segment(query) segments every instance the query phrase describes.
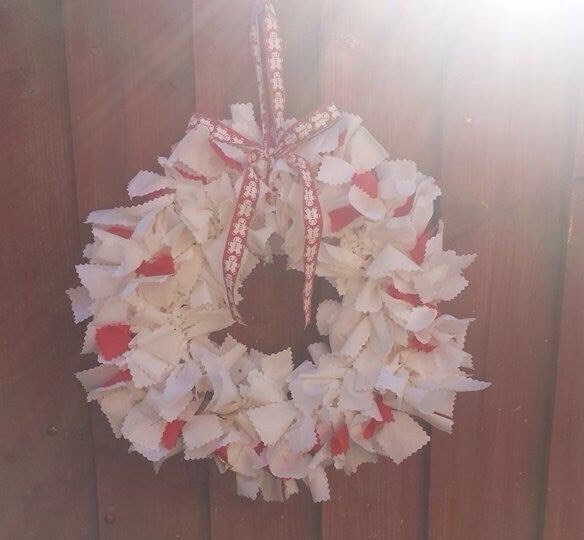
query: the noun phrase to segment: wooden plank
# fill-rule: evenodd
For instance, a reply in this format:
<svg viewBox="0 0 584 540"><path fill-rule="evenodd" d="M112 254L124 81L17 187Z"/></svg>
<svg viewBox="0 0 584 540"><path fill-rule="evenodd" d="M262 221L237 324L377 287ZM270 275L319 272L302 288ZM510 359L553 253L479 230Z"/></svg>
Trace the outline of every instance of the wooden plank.
<svg viewBox="0 0 584 540"><path fill-rule="evenodd" d="M170 146L182 136L188 119L194 108L193 52L192 47L192 7L189 0L181 0L162 4L155 0L113 0L107 3L84 0L64 0L64 12L74 148L80 210L82 217L96 207L107 207L127 201L126 184L140 168L157 168L157 156L168 154Z"/></svg>
<svg viewBox="0 0 584 540"><path fill-rule="evenodd" d="M223 118L227 115L229 104L240 102L253 102L257 118L258 93L253 62L248 41L251 0L220 0L211 3L200 0L194 0L194 27L197 112ZM284 75L287 92L287 116L299 116L307 113L319 104L320 81L318 77L319 65L320 12L311 0L303 0L292 3L280 0L274 2L280 25L281 35L284 45Z"/></svg>
<svg viewBox="0 0 584 540"><path fill-rule="evenodd" d="M584 517L582 513L582 500L584 500L584 465L581 458L584 441L584 399L580 384L584 379L584 369L581 357L584 346L584 311L582 305L584 297L584 282L582 278L584 274L584 181L574 182L573 187L567 245L568 249L566 262L560 339L552 437L550 453L546 503L545 538L550 540L558 538L580 538L584 530Z"/></svg>
<svg viewBox="0 0 584 540"><path fill-rule="evenodd" d="M248 42L250 0L207 2L203 0L195 0L194 22L197 111L223 119L228 113L228 106L235 102L252 102L257 105L257 87ZM244 499L236 495L234 478L231 473L221 476L211 464L210 486L211 536L214 540L237 538L244 540L255 538L310 539L319 538L320 509L305 491L284 504L278 505ZM318 37L319 14L310 0L303 0L295 3L275 2L285 43L285 74L289 99L287 112L291 115L300 114L317 105L318 80L316 76L318 56L316 44ZM250 331L237 335L243 342L261 350L275 345L286 346L298 338L299 333L292 330L302 326L301 317L292 318L296 310L292 310L284 317L258 317L259 323ZM252 311L255 306L273 305L272 292L278 270L267 270L265 284L273 284L259 288L260 295L248 304Z"/></svg>
<svg viewBox="0 0 584 540"><path fill-rule="evenodd" d="M346 0L339 1L327 0L323 3L323 56L321 69L323 101L332 101L342 109L362 117L365 125L387 148L392 159L410 159L416 161L420 170L429 175L438 175L440 169L439 156L440 119L439 110L442 69L442 44L443 2L392 0L388 2L368 0L360 4Z"/></svg>
<svg viewBox="0 0 584 540"><path fill-rule="evenodd" d="M584 440L584 397L580 384L584 379L584 365L581 360L584 349L584 310L583 306L584 296L584 193L584 93L580 92L578 132L574 163L574 179L571 192L571 200L566 239L567 250L564 274L563 297L553 420L548 468L548 477L546 498L544 538L550 540L557 538L579 538L584 530L584 516L581 510L584 497L584 464L581 457ZM584 72L581 73L580 88L584 87Z"/></svg>
<svg viewBox="0 0 584 540"><path fill-rule="evenodd" d="M0 529L3 538L85 540L97 539L94 472L88 413L83 395L72 374L81 367L79 356L80 335L72 323L65 291L72 284L78 249L77 216L67 95L65 55L59 0L17 0L0 3L0 104L0 173L3 189L0 236L1 253L0 274L2 301L0 305L0 427L2 434L0 442Z"/></svg>
<svg viewBox="0 0 584 540"><path fill-rule="evenodd" d="M574 100L573 58L568 43L565 12L547 5L532 9L523 3L461 2L448 3L448 51L445 59L442 158L443 212L446 225L446 244L461 253L478 252L479 256L468 272L471 287L455 303L454 314L476 316L466 347L474 355L476 374L494 384L483 393L462 395L457 399L455 434L435 433L431 452L429 536L432 540L515 538L539 538L545 477L545 452L553 387L562 267L563 206L571 165L570 145Z"/></svg>
<svg viewBox="0 0 584 540"><path fill-rule="evenodd" d="M439 168L439 107L442 60L440 27L443 2L393 0L389 3L372 0L358 3L347 0L324 2L322 75L324 97L343 109L362 116L366 127L384 144L393 158L411 159L417 162L420 169L429 175L437 175ZM426 529L427 453L426 449L407 460L398 467L387 461L362 467L356 475L348 477L336 472L331 479L333 500L323 506L322 533L324 539L351 538L424 538Z"/></svg>
<svg viewBox="0 0 584 540"><path fill-rule="evenodd" d="M129 179L140 169L156 169L156 158L169 152L169 146L181 137L194 105L192 22L192 6L189 0L162 3L157 0L112 0L108 2L65 0L64 7L72 123L79 211L83 217L92 209L127 203L125 188ZM207 471L204 465L185 463L179 458L171 459L156 476L150 464L136 454L127 455L127 443L115 440L102 414L93 411L100 537L107 540L137 538L146 539L179 538L208 539Z"/></svg>

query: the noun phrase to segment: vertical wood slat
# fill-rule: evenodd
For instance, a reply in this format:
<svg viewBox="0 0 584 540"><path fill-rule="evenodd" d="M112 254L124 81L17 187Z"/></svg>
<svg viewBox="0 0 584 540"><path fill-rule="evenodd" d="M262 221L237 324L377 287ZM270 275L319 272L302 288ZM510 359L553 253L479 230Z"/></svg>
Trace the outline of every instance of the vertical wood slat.
<svg viewBox="0 0 584 540"><path fill-rule="evenodd" d="M324 98L334 102L342 109L363 117L364 124L389 151L392 158L409 159L416 161L421 171L436 176L439 170L439 93L442 63L441 42L442 2L369 0L362 2L327 0L324 4L323 23L324 27L322 73ZM355 476L346 477L338 471L331 475L332 501L323 505L322 536L324 540L344 538L387 538L420 539L426 536L427 465L428 453L427 447L398 466L388 461L362 466Z"/></svg>
<svg viewBox="0 0 584 540"><path fill-rule="evenodd" d="M584 378L584 364L581 359L584 348L584 307L584 196L584 95L580 95L579 118L567 235L567 251L564 275L564 283L556 384L547 483L544 538L548 540L559 538L580 538L584 530L584 515L581 510L584 497L584 463L582 459L582 450L584 444L584 397L580 386ZM581 77L580 88L584 78L584 68L580 73Z"/></svg>
<svg viewBox="0 0 584 540"><path fill-rule="evenodd" d="M564 201L570 172L572 120L574 100L573 58L567 45L567 14L555 5L529 6L523 3L451 2L447 19L450 30L444 80L442 175L446 243L461 253L477 251L479 256L468 272L470 287L455 303L456 314L476 316L466 347L474 356L477 375L494 383L485 393L460 395L455 408L456 423L454 435L436 434L432 445L429 512L429 536L430 540L514 538L537 538L541 527L546 457L545 453L552 399L563 252Z"/></svg>
<svg viewBox="0 0 584 540"><path fill-rule="evenodd" d="M255 107L257 120L257 88L248 39L251 1L247 0L207 2L203 0L194 0L194 23L197 111L218 118L226 118L230 103L251 101ZM251 501L236 495L233 473L219 474L214 464L210 464L211 469L210 480L211 536L215 540L237 538L244 540L259 538L302 539L315 539L320 537L320 508L313 503L305 489L284 504L266 503L260 500ZM282 1L274 2L279 17L285 52L285 78L288 94L287 111L289 115L300 115L318 104L318 40L319 14L310 0L291 3ZM287 336L286 325L302 324L300 317L293 321L288 317L270 321L267 327L258 327L258 332L253 336L253 343L245 343L260 349L270 341L270 324L274 325L273 334ZM270 301L270 291L264 288L259 299L254 300L254 304Z"/></svg>
<svg viewBox="0 0 584 540"><path fill-rule="evenodd" d="M192 8L190 0L163 2L156 0L112 0L106 3L88 0L64 0L64 16L79 215L83 217L92 209L128 204L125 188L128 181L141 169L157 170L156 159L158 155L167 155L171 144L180 139L194 107ZM139 538L145 540L166 538L201 539L208 538L207 472L204 466L185 462L176 457L163 465L159 474L155 474L150 463L136 454L127 455L127 441L115 441L105 418L94 408L93 418L100 538L104 540Z"/></svg>
<svg viewBox="0 0 584 540"><path fill-rule="evenodd" d="M584 517L582 511L582 500L584 500L584 465L582 459L582 448L584 444L584 401L581 385L584 378L582 355L584 348L584 311L582 305L584 297L584 282L582 278L584 274L584 183L581 179L573 185L565 276L557 380L546 499L545 539L550 540L561 538L581 538L584 530Z"/></svg>
<svg viewBox="0 0 584 540"><path fill-rule="evenodd" d="M0 271L2 298L0 305L0 499L0 535L5 538L36 539L92 540L97 538L94 474L89 419L82 392L73 378L73 372L80 368L79 354L80 335L72 325L65 290L72 283L78 247L77 218L66 82L66 70L60 4L57 0L19 0L0 3L0 172L3 196L0 233L1 252Z"/></svg>

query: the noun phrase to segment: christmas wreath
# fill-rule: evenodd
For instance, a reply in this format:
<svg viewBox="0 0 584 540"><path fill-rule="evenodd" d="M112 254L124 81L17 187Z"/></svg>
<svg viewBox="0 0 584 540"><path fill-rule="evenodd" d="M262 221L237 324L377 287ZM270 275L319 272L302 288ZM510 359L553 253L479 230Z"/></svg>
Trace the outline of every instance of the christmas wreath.
<svg viewBox="0 0 584 540"><path fill-rule="evenodd" d="M231 119L220 122L194 115L184 138L174 146L169 157L158 159L164 174L142 171L129 183L128 192L136 205L92 212L86 220L92 225L93 241L83 250L87 263L76 266L81 286L68 291L76 323L88 319L83 353L97 353L98 366L76 374L92 400L98 401L116 437L125 437L133 449L158 465L181 451L186 459L213 458L221 470L234 470L240 494L254 499L260 490L265 500L283 500L298 491L298 479L307 484L316 502L329 499L329 489L325 469L329 464L350 474L361 464L386 456L398 463L425 445L430 438L416 419L450 432L456 392L484 389L489 384L471 379L464 370L472 367L470 355L462 350L469 319L461 320L440 312L441 303L457 296L468 284L460 273L475 257L443 250L443 226L434 209L440 190L435 180L420 173L412 161L392 160L355 115L338 111L332 104L299 120L284 118L281 43L273 7L268 1L255 4L251 38L260 92L260 126L249 103L231 105ZM304 272L303 309L306 325L311 321L314 278L325 278L337 291L339 300L324 300L315 311L318 332L329 339L309 345L310 356L294 364L290 349L267 355L247 347L230 336L218 343L215 333L243 320L238 312L242 285L258 263L269 263L284 254L288 268Z"/></svg>

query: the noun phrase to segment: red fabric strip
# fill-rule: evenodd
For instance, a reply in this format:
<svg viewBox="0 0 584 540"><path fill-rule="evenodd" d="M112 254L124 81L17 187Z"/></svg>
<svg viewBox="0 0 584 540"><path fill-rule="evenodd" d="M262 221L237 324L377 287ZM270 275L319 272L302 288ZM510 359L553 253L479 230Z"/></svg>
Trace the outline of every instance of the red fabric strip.
<svg viewBox="0 0 584 540"><path fill-rule="evenodd" d="M356 209L349 205L344 207L339 208L329 211L329 215L331 227L331 232L337 232L346 226L357 218L361 215Z"/></svg>
<svg viewBox="0 0 584 540"><path fill-rule="evenodd" d="M167 423L165 427L164 431L162 435L161 442L162 446L169 450L173 449L176 445L179 435L182 429L186 422L180 419L176 419L172 421Z"/></svg>
<svg viewBox="0 0 584 540"><path fill-rule="evenodd" d="M261 455L262 452L266 447L262 440L254 447L254 451L255 451L257 455Z"/></svg>
<svg viewBox="0 0 584 540"><path fill-rule="evenodd" d="M223 462L228 463L228 455L227 446L221 446L214 451L213 454L214 455L222 460Z"/></svg>
<svg viewBox="0 0 584 540"><path fill-rule="evenodd" d="M335 431L330 441L331 454L334 456L341 454L345 454L349 449L349 435L347 427L344 423L342 426Z"/></svg>
<svg viewBox="0 0 584 540"><path fill-rule="evenodd" d="M414 247L410 252L410 256L415 263L419 264L424 262L427 242L433 237L435 236L438 230L438 221L435 217L436 213L431 219L423 233L419 236L416 243Z"/></svg>
<svg viewBox="0 0 584 540"><path fill-rule="evenodd" d="M132 376L130 371L130 369L122 370L117 372L114 376L109 379L103 384L100 386L103 388L109 387L121 382L124 382L132 380Z"/></svg>
<svg viewBox="0 0 584 540"><path fill-rule="evenodd" d="M393 217L402 217L410 213L414 203L415 197L415 193L407 199L405 203L397 208L393 212Z"/></svg>
<svg viewBox="0 0 584 540"><path fill-rule="evenodd" d="M223 151L218 145L218 144L211 139L211 146L214 151L218 156L225 164L227 166L235 169L241 171L243 170L243 165L235 160L226 155Z"/></svg>
<svg viewBox="0 0 584 540"><path fill-rule="evenodd" d="M369 197L373 198L377 198L378 194L378 180L374 173L369 171L362 173L355 173L352 178L353 185L357 186L366 193Z"/></svg>
<svg viewBox="0 0 584 540"><path fill-rule="evenodd" d="M394 420L391 407L384 403L383 398L380 394L376 394L374 398L375 401L382 418L383 422L390 422Z"/></svg>
<svg viewBox="0 0 584 540"><path fill-rule="evenodd" d="M129 228L121 226L115 225L106 228L106 231L112 234L128 239L130 238L133 232L133 230Z"/></svg>
<svg viewBox="0 0 584 540"><path fill-rule="evenodd" d="M154 200L165 195L173 192L173 190L167 188L163 188L148 194L143 197L137 197L134 199L142 200L146 202Z"/></svg>
<svg viewBox="0 0 584 540"><path fill-rule="evenodd" d="M313 456L316 452L322 448L322 444L320 438L320 437L316 429L314 430L316 438L316 442L315 444L310 451L310 452Z"/></svg>
<svg viewBox="0 0 584 540"><path fill-rule="evenodd" d="M377 427L381 425L383 422L379 421L374 418L371 418L363 430L363 437L366 439L370 439L374 434L377 429Z"/></svg>
<svg viewBox="0 0 584 540"><path fill-rule="evenodd" d="M184 177L190 180L196 181L200 181L204 183L206 183L207 179L204 175L194 174L188 171L179 165L175 165L174 167L176 171Z"/></svg>
<svg viewBox="0 0 584 540"><path fill-rule="evenodd" d="M175 273L175 269L173 260L170 254L166 253L162 253L147 261L142 262L140 266L136 270L138 274L148 277L154 276L171 275Z"/></svg>
<svg viewBox="0 0 584 540"><path fill-rule="evenodd" d="M425 255L426 245L429 238L426 233L422 233L418 238L414 247L410 252L410 256L412 260L418 264L424 263Z"/></svg>
<svg viewBox="0 0 584 540"><path fill-rule="evenodd" d="M424 305L420 298L417 294L409 293L404 293L391 285L387 286L386 290L389 295L396 299L405 301L414 306L419 306Z"/></svg>
<svg viewBox="0 0 584 540"><path fill-rule="evenodd" d="M107 361L111 360L121 355L128 350L132 337L130 333L130 326L126 324L114 324L97 328L95 335L95 339L98 350L103 359Z"/></svg>
<svg viewBox="0 0 584 540"><path fill-rule="evenodd" d="M423 343L418 340L414 334L410 334L408 338L408 343L409 347L415 350L420 352L424 352L428 353L434 350L436 346L429 343Z"/></svg>

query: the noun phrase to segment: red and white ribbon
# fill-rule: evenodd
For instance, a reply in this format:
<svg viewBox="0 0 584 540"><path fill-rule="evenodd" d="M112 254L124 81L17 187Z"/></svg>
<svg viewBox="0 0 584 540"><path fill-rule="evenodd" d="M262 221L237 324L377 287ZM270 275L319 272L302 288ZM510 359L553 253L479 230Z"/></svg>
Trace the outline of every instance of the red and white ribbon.
<svg viewBox="0 0 584 540"><path fill-rule="evenodd" d="M278 159L284 158L288 165L297 171L303 187L303 210L304 232L303 267L304 272L303 305L305 325L310 323L313 286L322 231L322 214L315 182L308 162L294 151L298 146L332 126L342 116L334 105L316 110L284 130L286 97L282 74L283 68L282 45L274 8L269 0L255 1L250 35L252 51L255 62L260 104L262 139L261 143L249 139L221 122L196 115L191 118L189 129L202 124L208 129L212 144L223 143L239 148L246 154L247 161L243 174L243 180L234 211L223 254L223 275L229 307L234 318L240 323L244 323L236 309L235 300L236 284L246 244L250 224L257 204L261 181L267 184L273 163Z"/></svg>

